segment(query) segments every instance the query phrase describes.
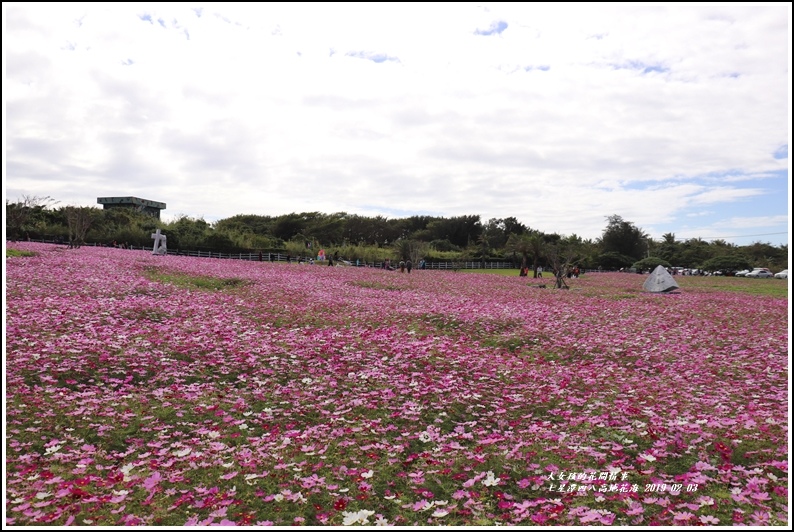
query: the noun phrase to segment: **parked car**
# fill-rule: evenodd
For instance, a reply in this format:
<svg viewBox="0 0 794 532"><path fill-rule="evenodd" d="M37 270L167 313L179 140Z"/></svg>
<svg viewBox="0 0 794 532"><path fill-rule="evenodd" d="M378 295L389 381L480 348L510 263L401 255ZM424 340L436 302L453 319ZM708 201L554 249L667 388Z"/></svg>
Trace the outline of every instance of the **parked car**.
<svg viewBox="0 0 794 532"><path fill-rule="evenodd" d="M787 270L783 270L775 274L774 277L780 279L787 279L788 275L788 270L786 269Z"/></svg>
<svg viewBox="0 0 794 532"><path fill-rule="evenodd" d="M751 278L769 278L773 277L773 273L769 269L765 268L754 268L750 273L746 274L746 277Z"/></svg>
<svg viewBox="0 0 794 532"><path fill-rule="evenodd" d="M751 270L750 270L747 269L736 272L735 275L737 277L743 277L747 275L747 274L751 272Z"/></svg>

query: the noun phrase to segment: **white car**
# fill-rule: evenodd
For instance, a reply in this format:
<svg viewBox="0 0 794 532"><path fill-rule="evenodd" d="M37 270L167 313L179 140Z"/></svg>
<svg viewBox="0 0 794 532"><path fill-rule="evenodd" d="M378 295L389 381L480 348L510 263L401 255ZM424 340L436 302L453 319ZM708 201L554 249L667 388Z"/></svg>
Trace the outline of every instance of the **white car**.
<svg viewBox="0 0 794 532"><path fill-rule="evenodd" d="M788 275L788 270L786 269L787 270L783 270L775 274L774 277L780 279L787 279Z"/></svg>
<svg viewBox="0 0 794 532"><path fill-rule="evenodd" d="M750 270L745 269L737 272L734 275L737 277L743 277L750 273Z"/></svg>
<svg viewBox="0 0 794 532"><path fill-rule="evenodd" d="M773 277L773 273L769 269L765 268L754 268L752 272L746 274L746 277L751 278L769 278Z"/></svg>

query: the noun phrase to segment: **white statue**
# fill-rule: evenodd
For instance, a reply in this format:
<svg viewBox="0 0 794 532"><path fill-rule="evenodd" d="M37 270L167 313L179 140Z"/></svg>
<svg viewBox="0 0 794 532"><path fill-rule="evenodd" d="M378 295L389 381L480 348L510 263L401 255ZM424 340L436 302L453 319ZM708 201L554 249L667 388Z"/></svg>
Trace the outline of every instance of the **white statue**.
<svg viewBox="0 0 794 532"><path fill-rule="evenodd" d="M160 229L157 229L155 233L150 236L154 239L153 255L167 255L167 239L166 235L162 234Z"/></svg>

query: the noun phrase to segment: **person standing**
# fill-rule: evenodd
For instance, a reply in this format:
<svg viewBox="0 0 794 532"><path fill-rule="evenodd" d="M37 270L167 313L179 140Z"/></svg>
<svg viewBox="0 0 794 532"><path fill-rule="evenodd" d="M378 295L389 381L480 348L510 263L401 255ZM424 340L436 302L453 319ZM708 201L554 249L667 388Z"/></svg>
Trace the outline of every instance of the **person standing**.
<svg viewBox="0 0 794 532"><path fill-rule="evenodd" d="M408 273L410 274L412 269L412 262L409 258L406 262L406 266L407 272Z"/></svg>

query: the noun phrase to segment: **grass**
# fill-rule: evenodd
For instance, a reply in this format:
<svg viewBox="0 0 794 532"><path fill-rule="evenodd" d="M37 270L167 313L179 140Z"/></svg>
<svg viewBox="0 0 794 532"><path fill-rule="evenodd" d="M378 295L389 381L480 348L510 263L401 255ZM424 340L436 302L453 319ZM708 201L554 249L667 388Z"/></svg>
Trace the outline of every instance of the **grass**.
<svg viewBox="0 0 794 532"><path fill-rule="evenodd" d="M13 249L6 249L6 257L28 257L35 256L38 254L34 252Z"/></svg>
<svg viewBox="0 0 794 532"><path fill-rule="evenodd" d="M743 293L754 295L788 298L788 281L775 278L761 279L726 277L716 277L710 276L706 277L694 276L675 276L676 281L682 290L689 288L700 289L707 291L723 291ZM475 273L494 274L509 277L519 277L518 269L468 269L460 271L467 273ZM552 284L555 276L550 272L544 272L544 280L548 279ZM585 274L581 278L588 278ZM532 279L531 275L528 279Z"/></svg>
<svg viewBox="0 0 794 532"><path fill-rule="evenodd" d="M146 277L153 281L157 281L166 284L172 284L181 288L206 290L207 291L216 291L236 288L249 283L243 279L235 278L219 278L208 276L195 276L179 273L168 273L156 268L146 268Z"/></svg>
<svg viewBox="0 0 794 532"><path fill-rule="evenodd" d="M787 280L776 279L772 278L766 279L761 279L726 277L676 276L675 278L682 290L689 288L693 288L702 289L708 291L723 291L745 293L753 295L777 297L784 298L788 298L788 284Z"/></svg>
<svg viewBox="0 0 794 532"><path fill-rule="evenodd" d="M458 270L464 273L483 273L500 275L510 277L519 277L519 268L508 268L506 269L466 269ZM545 277L553 278L552 274L547 274L547 276Z"/></svg>

